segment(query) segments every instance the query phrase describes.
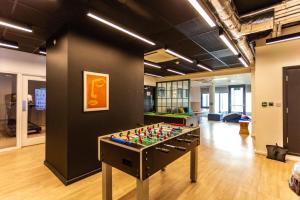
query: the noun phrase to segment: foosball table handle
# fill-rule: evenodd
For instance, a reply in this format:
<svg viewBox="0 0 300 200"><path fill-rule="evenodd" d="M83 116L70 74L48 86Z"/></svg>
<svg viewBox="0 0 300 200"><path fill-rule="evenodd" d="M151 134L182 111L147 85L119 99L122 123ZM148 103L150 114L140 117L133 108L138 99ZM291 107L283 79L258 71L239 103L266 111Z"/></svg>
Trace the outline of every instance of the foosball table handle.
<svg viewBox="0 0 300 200"><path fill-rule="evenodd" d="M187 135L192 137L199 138L200 136L199 135L191 134L187 134Z"/></svg>
<svg viewBox="0 0 300 200"><path fill-rule="evenodd" d="M155 149L165 153L169 153L171 151L169 149L157 147Z"/></svg>
<svg viewBox="0 0 300 200"><path fill-rule="evenodd" d="M177 138L177 141L189 143L192 143L192 140L187 139Z"/></svg>
<svg viewBox="0 0 300 200"><path fill-rule="evenodd" d="M186 151L186 148L184 147L179 146L175 146L175 149L182 151Z"/></svg>

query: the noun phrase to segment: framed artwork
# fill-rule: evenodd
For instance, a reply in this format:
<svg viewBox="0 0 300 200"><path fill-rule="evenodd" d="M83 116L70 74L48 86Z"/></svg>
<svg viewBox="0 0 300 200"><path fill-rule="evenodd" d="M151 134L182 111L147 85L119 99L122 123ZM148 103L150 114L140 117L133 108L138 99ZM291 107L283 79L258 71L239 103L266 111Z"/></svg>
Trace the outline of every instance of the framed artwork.
<svg viewBox="0 0 300 200"><path fill-rule="evenodd" d="M109 76L110 75L106 74L84 71L83 73L84 79L83 77L84 85L84 112L94 111L109 110Z"/></svg>

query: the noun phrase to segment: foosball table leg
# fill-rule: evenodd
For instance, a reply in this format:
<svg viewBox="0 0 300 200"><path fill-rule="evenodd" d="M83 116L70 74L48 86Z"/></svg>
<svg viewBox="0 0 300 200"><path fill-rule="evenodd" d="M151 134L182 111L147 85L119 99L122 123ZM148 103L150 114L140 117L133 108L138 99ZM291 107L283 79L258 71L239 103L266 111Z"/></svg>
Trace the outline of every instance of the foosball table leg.
<svg viewBox="0 0 300 200"><path fill-rule="evenodd" d="M102 163L102 199L105 200L112 200L112 166L109 165L103 162Z"/></svg>
<svg viewBox="0 0 300 200"><path fill-rule="evenodd" d="M198 146L196 147L195 148L191 150L190 155L190 176L191 182L197 182L197 178L198 166Z"/></svg>
<svg viewBox="0 0 300 200"><path fill-rule="evenodd" d="M136 184L137 194L137 200L149 200L149 179L144 180L136 179L137 185Z"/></svg>

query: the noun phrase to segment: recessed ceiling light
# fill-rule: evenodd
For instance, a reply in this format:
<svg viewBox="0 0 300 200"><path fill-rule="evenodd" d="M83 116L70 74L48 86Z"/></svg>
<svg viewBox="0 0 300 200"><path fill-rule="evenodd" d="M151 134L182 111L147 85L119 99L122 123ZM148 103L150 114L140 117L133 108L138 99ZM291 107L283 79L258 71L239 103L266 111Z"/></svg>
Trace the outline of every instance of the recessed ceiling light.
<svg viewBox="0 0 300 200"><path fill-rule="evenodd" d="M3 21L5 20L0 19L0 25L11 28L21 30L27 32L33 32L32 29L31 29L17 25L7 22Z"/></svg>
<svg viewBox="0 0 300 200"><path fill-rule="evenodd" d="M243 59L244 58L240 56L239 59L242 64L246 67L249 67L248 63Z"/></svg>
<svg viewBox="0 0 300 200"><path fill-rule="evenodd" d="M39 54L46 55L48 54L44 51L39 51Z"/></svg>
<svg viewBox="0 0 300 200"><path fill-rule="evenodd" d="M221 80L225 80L229 79L224 77L222 78L216 78L213 80L217 81Z"/></svg>
<svg viewBox="0 0 300 200"><path fill-rule="evenodd" d="M238 55L238 53L236 49L235 48L228 39L225 35L224 33L221 33L219 36L226 45L233 53L234 55Z"/></svg>
<svg viewBox="0 0 300 200"><path fill-rule="evenodd" d="M19 48L18 45L8 43L4 42L1 42L0 40L0 46L9 48L18 49Z"/></svg>
<svg viewBox="0 0 300 200"><path fill-rule="evenodd" d="M177 53L169 49L165 49L166 52L173 55L186 61L190 63L194 63L193 62L192 60Z"/></svg>
<svg viewBox="0 0 300 200"><path fill-rule="evenodd" d="M155 44L155 43L149 40L145 39L145 38L134 33L128 30L127 30L124 28L110 22L104 19L89 12L87 15L88 16L94 19L111 27L120 31L129 35L146 43L154 46Z"/></svg>
<svg viewBox="0 0 300 200"><path fill-rule="evenodd" d="M144 65L146 65L156 68L160 69L162 67L158 65L157 65L144 61Z"/></svg>
<svg viewBox="0 0 300 200"><path fill-rule="evenodd" d="M199 3L197 0L188 0L189 2L194 8L205 20L209 25L210 27L214 27L217 25L214 22L204 9Z"/></svg>
<svg viewBox="0 0 300 200"><path fill-rule="evenodd" d="M170 69L167 69L167 71L177 74L181 75L185 75L185 73L184 73Z"/></svg>
<svg viewBox="0 0 300 200"><path fill-rule="evenodd" d="M267 45L278 43L292 40L299 39L300 39L300 34L299 32L297 33L291 34L278 37L274 38L267 39L266 42Z"/></svg>
<svg viewBox="0 0 300 200"><path fill-rule="evenodd" d="M144 75L156 77L161 78L164 76L161 76L153 74L148 73L144 73Z"/></svg>
<svg viewBox="0 0 300 200"><path fill-rule="evenodd" d="M197 64L197 66L205 70L212 72L214 70L207 68L209 67L206 67L200 64Z"/></svg>

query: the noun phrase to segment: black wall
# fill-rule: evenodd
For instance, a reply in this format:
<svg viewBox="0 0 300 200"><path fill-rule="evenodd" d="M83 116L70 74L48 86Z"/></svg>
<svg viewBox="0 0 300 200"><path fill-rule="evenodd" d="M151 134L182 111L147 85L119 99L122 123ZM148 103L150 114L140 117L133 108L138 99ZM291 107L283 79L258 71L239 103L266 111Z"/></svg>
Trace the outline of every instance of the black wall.
<svg viewBox="0 0 300 200"><path fill-rule="evenodd" d="M70 31L58 41L57 45L47 51L47 124L46 147L46 159L45 163L66 185L100 170L100 163L98 162L97 137L104 134L135 127L139 123L143 123L143 79L144 75L143 60L143 51L133 46L122 46L103 40L95 39L83 33L75 33L75 31ZM105 111L83 112L83 71L89 71L109 74L110 78L109 87L109 110ZM65 42L67 47L63 49Z"/></svg>

